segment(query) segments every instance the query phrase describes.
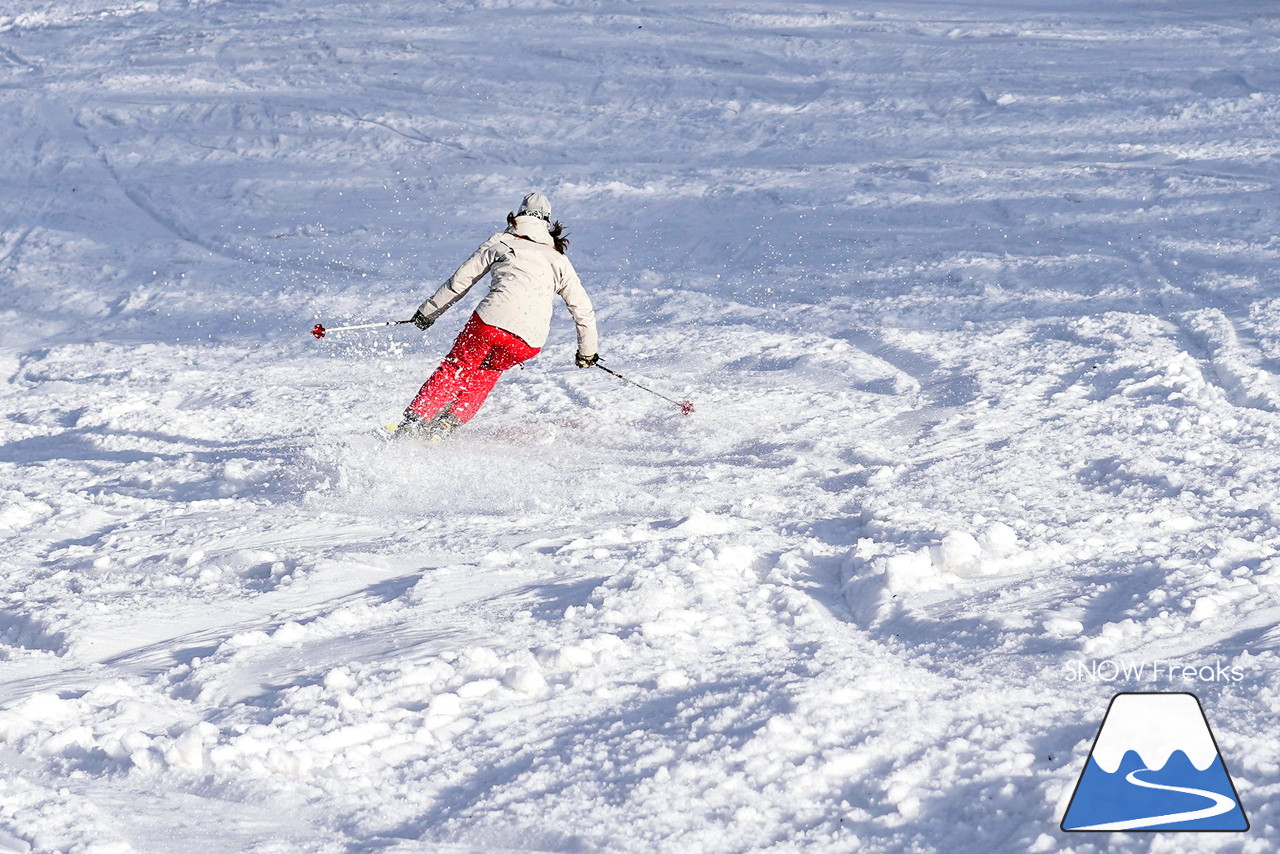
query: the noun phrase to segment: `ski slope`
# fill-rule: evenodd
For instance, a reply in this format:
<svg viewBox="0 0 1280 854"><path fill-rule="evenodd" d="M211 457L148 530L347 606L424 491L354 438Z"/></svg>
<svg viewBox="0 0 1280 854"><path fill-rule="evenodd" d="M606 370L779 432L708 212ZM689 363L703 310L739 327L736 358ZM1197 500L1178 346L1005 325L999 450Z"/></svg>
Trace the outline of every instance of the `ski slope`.
<svg viewBox="0 0 1280 854"><path fill-rule="evenodd" d="M1023 851L1272 851L1280 842L1277 648L1280 644L1280 239L1280 14L1271 2L684 2L447 0L31 0L0 5L0 806L0 852ZM310 327L405 317L534 188L549 194L600 318L603 359L627 375L698 407L692 416L573 361L573 326L561 308L542 356L507 375L467 432L442 449L382 445L369 430L394 420L462 327L477 294L424 334L412 328L311 339ZM1193 690L1201 700L1253 828L1248 834L1068 835L1056 829L1112 693L1140 689ZM1078 679L1070 666L1103 660L1209 666L1215 678Z"/></svg>

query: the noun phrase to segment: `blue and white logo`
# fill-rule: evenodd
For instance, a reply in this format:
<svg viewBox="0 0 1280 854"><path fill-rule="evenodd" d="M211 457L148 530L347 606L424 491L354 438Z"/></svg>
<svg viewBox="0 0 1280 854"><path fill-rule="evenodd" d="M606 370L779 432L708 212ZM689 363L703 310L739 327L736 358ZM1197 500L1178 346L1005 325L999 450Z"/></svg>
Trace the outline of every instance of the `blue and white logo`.
<svg viewBox="0 0 1280 854"><path fill-rule="evenodd" d="M1063 831L1247 831L1249 824L1197 697L1188 693L1120 693L1113 698L1061 824Z"/></svg>

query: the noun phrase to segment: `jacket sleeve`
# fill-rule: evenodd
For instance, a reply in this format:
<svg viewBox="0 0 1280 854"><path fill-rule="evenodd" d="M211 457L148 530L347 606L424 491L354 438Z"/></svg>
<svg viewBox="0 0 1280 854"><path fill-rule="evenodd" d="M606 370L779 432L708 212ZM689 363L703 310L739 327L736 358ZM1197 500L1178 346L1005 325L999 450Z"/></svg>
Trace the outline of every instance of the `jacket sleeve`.
<svg viewBox="0 0 1280 854"><path fill-rule="evenodd" d="M500 235L495 235L483 243L453 274L433 295L422 303L418 310L429 319L434 320L438 317L454 303L460 299L486 274L498 255L496 250Z"/></svg>
<svg viewBox="0 0 1280 854"><path fill-rule="evenodd" d="M598 353L598 335L592 303L571 263L565 258L564 262L565 268L562 272L561 279L557 292L565 302L576 325L578 342L578 352L584 355L593 355Z"/></svg>

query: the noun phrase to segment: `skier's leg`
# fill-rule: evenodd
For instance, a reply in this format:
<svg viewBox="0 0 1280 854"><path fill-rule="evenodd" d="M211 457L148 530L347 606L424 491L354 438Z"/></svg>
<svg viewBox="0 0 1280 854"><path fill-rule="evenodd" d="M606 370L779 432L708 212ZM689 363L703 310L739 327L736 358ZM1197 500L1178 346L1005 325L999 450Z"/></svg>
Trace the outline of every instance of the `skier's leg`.
<svg viewBox="0 0 1280 854"><path fill-rule="evenodd" d="M482 362L467 374L451 414L462 423L469 421L480 408L504 371L533 357L539 352L539 348L532 347L513 334L494 327L487 327L485 331L486 338L492 345Z"/></svg>
<svg viewBox="0 0 1280 854"><path fill-rule="evenodd" d="M475 415L490 393L501 375L501 371L479 367L468 372L464 383L460 389L457 400L450 412L461 423L466 423Z"/></svg>
<svg viewBox="0 0 1280 854"><path fill-rule="evenodd" d="M470 371L475 370L485 359L492 346L483 333L488 328L474 313L459 335L449 353L420 390L406 410L406 414L427 421L456 403Z"/></svg>

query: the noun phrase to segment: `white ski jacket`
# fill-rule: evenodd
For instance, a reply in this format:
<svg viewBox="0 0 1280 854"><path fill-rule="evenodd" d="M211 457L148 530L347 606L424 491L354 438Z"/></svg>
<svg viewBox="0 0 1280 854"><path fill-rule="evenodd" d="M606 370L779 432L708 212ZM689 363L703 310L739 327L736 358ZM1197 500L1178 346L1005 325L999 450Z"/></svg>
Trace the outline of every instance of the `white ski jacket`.
<svg viewBox="0 0 1280 854"><path fill-rule="evenodd" d="M432 321L461 298L488 272L492 277L489 292L475 311L485 323L511 332L533 347L542 348L549 334L554 295L559 295L567 305L577 328L578 352L588 356L598 353L598 337L592 304L569 259L554 248L554 242L545 223L537 217L517 216L513 227L486 240L418 310Z"/></svg>

